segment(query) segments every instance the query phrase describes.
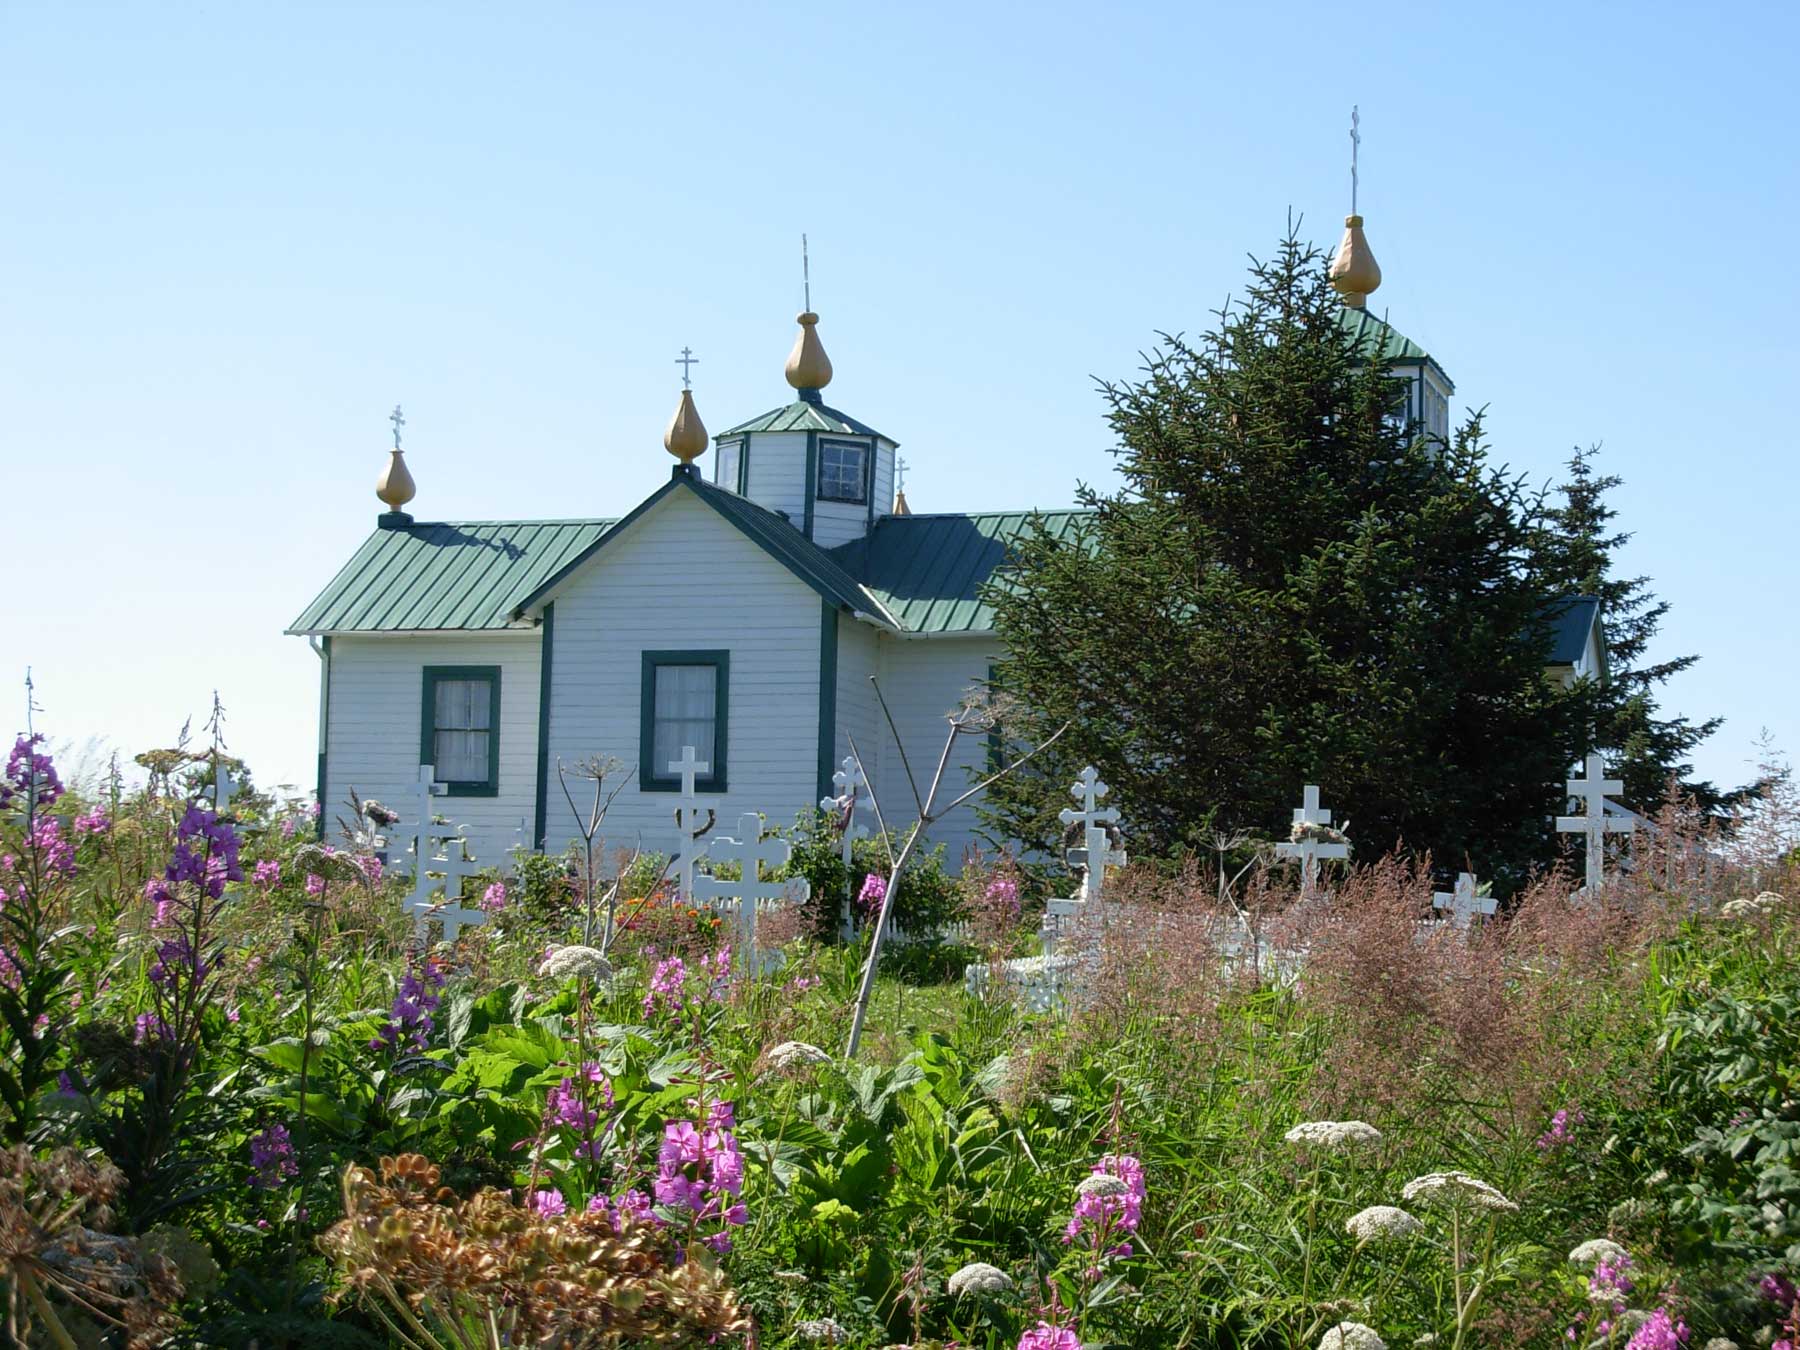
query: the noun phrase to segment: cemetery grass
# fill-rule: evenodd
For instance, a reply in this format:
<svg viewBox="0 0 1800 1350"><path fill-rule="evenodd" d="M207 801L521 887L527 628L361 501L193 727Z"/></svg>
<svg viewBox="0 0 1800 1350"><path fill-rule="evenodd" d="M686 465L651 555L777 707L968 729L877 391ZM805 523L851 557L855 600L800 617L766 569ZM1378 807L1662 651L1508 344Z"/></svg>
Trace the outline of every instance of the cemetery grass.
<svg viewBox="0 0 1800 1350"><path fill-rule="evenodd" d="M1685 1324L1688 1344L1791 1335L1800 1233L1792 1152L1800 1138L1800 985L1790 904L1795 868L1774 856L1700 880L1622 885L1606 906L1577 910L1548 882L1473 939L1418 931L1431 876L1395 861L1341 877L1329 909L1294 905L1271 876L1246 898L1270 944L1305 944L1299 980L1252 976L1223 959L1210 882L1196 874L1128 875L1076 1006L1051 1016L965 995L945 953L905 956L880 983L862 1058L841 1059L863 950L794 937L781 968L752 980L735 971L706 915L668 904L643 909L603 965L581 954L581 906L534 864L472 888L489 917L450 946L418 950L392 880L348 839L321 848L303 808L253 799L223 823L184 796L48 794L21 817L21 775L11 770L1 882L8 977L0 981L0 1267L16 1341L33 1344L481 1345L816 1344L1050 1348L1371 1345L1501 1346L1626 1345L1643 1315ZM1569 1253L1599 1238L1629 1254L1608 1264ZM1028 911L990 944L1003 955L1034 922Z"/></svg>

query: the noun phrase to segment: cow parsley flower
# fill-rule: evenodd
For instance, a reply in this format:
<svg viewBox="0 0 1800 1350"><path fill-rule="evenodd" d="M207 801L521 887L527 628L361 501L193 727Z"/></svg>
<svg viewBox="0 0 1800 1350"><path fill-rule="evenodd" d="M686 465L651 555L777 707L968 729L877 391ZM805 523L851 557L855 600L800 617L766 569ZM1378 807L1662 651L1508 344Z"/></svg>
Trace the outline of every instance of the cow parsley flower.
<svg viewBox="0 0 1800 1350"><path fill-rule="evenodd" d="M1005 1272L990 1264L978 1261L966 1264L951 1275L947 1283L947 1290L953 1297L968 1294L987 1294L1007 1292L1014 1287L1014 1281Z"/></svg>
<svg viewBox="0 0 1800 1350"><path fill-rule="evenodd" d="M1360 1120L1305 1122L1290 1129L1283 1138L1290 1144L1318 1147L1333 1150L1344 1150L1352 1147L1371 1146L1379 1142L1382 1136L1376 1128Z"/></svg>
<svg viewBox="0 0 1800 1350"><path fill-rule="evenodd" d="M1451 1171L1427 1174L1410 1180L1402 1189L1402 1198L1432 1207L1451 1208L1472 1208L1503 1212L1517 1212L1518 1206L1489 1184L1461 1171Z"/></svg>
<svg viewBox="0 0 1800 1350"><path fill-rule="evenodd" d="M796 1334L803 1340L814 1343L835 1344L847 1344L850 1338L847 1330L830 1317L800 1321L795 1328Z"/></svg>
<svg viewBox="0 0 1800 1350"><path fill-rule="evenodd" d="M1100 1173L1090 1175L1082 1179L1076 1188L1078 1196L1084 1198L1094 1197L1107 1198L1127 1195L1128 1186L1120 1179L1109 1174Z"/></svg>
<svg viewBox="0 0 1800 1350"><path fill-rule="evenodd" d="M1386 1345L1373 1328L1358 1322L1344 1321L1328 1329L1321 1338L1316 1350L1386 1350Z"/></svg>
<svg viewBox="0 0 1800 1350"><path fill-rule="evenodd" d="M1398 1206L1376 1205L1366 1208L1349 1217L1345 1223L1345 1230L1360 1244L1405 1239L1423 1231L1423 1224L1414 1216Z"/></svg>
<svg viewBox="0 0 1800 1350"><path fill-rule="evenodd" d="M818 1046L798 1041L787 1041L773 1047L766 1054L767 1063L774 1069L783 1070L807 1064L832 1062L830 1054Z"/></svg>
<svg viewBox="0 0 1800 1350"><path fill-rule="evenodd" d="M1725 1337L1715 1337L1708 1340L1702 1350L1739 1350L1737 1343Z"/></svg>
<svg viewBox="0 0 1800 1350"><path fill-rule="evenodd" d="M559 948L548 954L540 964L538 974L558 982L572 978L588 982L605 982L612 977L613 969L606 956L597 949L588 946L572 945Z"/></svg>
<svg viewBox="0 0 1800 1350"><path fill-rule="evenodd" d="M1620 1258L1628 1258L1628 1253L1624 1247L1611 1239L1599 1238L1585 1241L1569 1251L1568 1258L1571 1263L1592 1269L1604 1261L1614 1261Z"/></svg>

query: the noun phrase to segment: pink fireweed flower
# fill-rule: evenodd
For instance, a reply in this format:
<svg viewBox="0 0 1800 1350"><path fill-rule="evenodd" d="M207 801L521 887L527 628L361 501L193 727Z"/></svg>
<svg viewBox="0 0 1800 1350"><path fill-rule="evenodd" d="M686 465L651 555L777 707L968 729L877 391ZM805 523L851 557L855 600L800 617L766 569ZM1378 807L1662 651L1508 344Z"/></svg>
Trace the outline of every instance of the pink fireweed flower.
<svg viewBox="0 0 1800 1350"><path fill-rule="evenodd" d="M1045 1321L1039 1321L1036 1326L1024 1332L1016 1350L1082 1350L1079 1335L1070 1328L1060 1327Z"/></svg>
<svg viewBox="0 0 1800 1350"><path fill-rule="evenodd" d="M1132 1155L1105 1155L1079 1185L1072 1215L1064 1234L1064 1244L1072 1244L1080 1236L1100 1255L1126 1256L1131 1253L1130 1242L1115 1241L1135 1233L1141 1221L1143 1204L1147 1191L1142 1165Z"/></svg>
<svg viewBox="0 0 1800 1350"><path fill-rule="evenodd" d="M1020 911L1017 881L1007 876L997 876L989 881L984 891L984 902L996 912L1016 919Z"/></svg>
<svg viewBox="0 0 1800 1350"><path fill-rule="evenodd" d="M305 881L305 890L308 895L316 897L322 895L326 888L325 878L317 874L307 874Z"/></svg>
<svg viewBox="0 0 1800 1350"><path fill-rule="evenodd" d="M654 970L642 1006L643 1016L650 1017L660 1008L678 1018L685 1004L684 989L687 974L685 962L679 956L672 956L659 962Z"/></svg>
<svg viewBox="0 0 1800 1350"><path fill-rule="evenodd" d="M278 884L280 880L280 864L278 860L268 859L256 862L253 870L252 879L255 884L267 888Z"/></svg>
<svg viewBox="0 0 1800 1350"><path fill-rule="evenodd" d="M548 1219L562 1216L567 1213L567 1203L560 1190L553 1188L533 1190L527 1198L528 1207L541 1219Z"/></svg>
<svg viewBox="0 0 1800 1350"><path fill-rule="evenodd" d="M669 1210L687 1210L692 1225L717 1224L721 1226L701 1239L716 1252L725 1253L732 1247L727 1229L747 1223L747 1210L738 1200L744 1181L743 1159L733 1131L735 1113L730 1103L716 1101L708 1109L703 1127L687 1120L666 1122L658 1157L658 1173L653 1188L657 1203Z"/></svg>
<svg viewBox="0 0 1800 1350"><path fill-rule="evenodd" d="M75 852L73 844L61 834L61 822L56 816L45 815L34 820L28 843L39 853L45 873L64 876L74 876L76 872Z"/></svg>
<svg viewBox="0 0 1800 1350"><path fill-rule="evenodd" d="M79 836L96 835L105 835L110 831L111 821L103 808L96 807L87 812L77 815L72 822L74 833Z"/></svg>
<svg viewBox="0 0 1800 1350"><path fill-rule="evenodd" d="M495 882L486 888L479 902L479 908L489 914L497 913L504 909L507 903L508 895L504 882Z"/></svg>
<svg viewBox="0 0 1800 1350"><path fill-rule="evenodd" d="M1573 1126L1585 1122L1585 1116L1578 1108L1572 1111L1565 1108L1555 1112L1545 1133L1536 1139L1535 1146L1540 1152L1547 1152L1563 1147L1573 1140Z"/></svg>
<svg viewBox="0 0 1800 1350"><path fill-rule="evenodd" d="M383 865L380 858L371 854L356 856L354 860L356 864L370 883L380 883L384 873Z"/></svg>
<svg viewBox="0 0 1800 1350"><path fill-rule="evenodd" d="M874 917L880 909L885 900L888 889L887 880L878 873L870 873L864 879L857 898L858 909L867 917Z"/></svg>
<svg viewBox="0 0 1800 1350"><path fill-rule="evenodd" d="M19 735L0 775L0 809L24 810L23 805L15 806L14 799L21 793L35 797L36 806L51 806L64 794L64 788L57 774L51 757L37 752L36 747L46 740L42 733L29 736Z"/></svg>
<svg viewBox="0 0 1800 1350"><path fill-rule="evenodd" d="M1665 1308L1657 1308L1637 1330L1626 1344L1626 1350L1679 1350L1689 1339L1689 1330L1685 1323L1673 1318Z"/></svg>

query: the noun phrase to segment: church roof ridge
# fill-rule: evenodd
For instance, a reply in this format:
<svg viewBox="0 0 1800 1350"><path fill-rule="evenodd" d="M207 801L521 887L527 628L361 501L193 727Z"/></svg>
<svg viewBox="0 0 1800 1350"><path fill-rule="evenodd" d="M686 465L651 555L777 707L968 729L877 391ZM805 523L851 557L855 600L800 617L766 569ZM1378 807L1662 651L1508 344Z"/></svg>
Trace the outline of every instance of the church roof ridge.
<svg viewBox="0 0 1800 1350"><path fill-rule="evenodd" d="M842 434L871 436L897 444L885 434L832 406L802 398L744 421L714 436L714 443L734 436L761 432L814 431Z"/></svg>

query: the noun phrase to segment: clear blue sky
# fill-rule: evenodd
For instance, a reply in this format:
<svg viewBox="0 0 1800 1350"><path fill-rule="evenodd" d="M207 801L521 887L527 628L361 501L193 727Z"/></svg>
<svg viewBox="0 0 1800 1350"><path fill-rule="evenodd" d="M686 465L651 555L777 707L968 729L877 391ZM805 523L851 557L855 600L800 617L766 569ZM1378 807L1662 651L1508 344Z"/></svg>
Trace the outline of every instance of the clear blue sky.
<svg viewBox="0 0 1800 1350"><path fill-rule="evenodd" d="M34 665L45 727L59 740L165 745L217 686L230 711L230 742L266 782L311 785L318 668L304 641L280 632L372 527L392 405L404 402L421 518L600 515L627 509L668 475L659 437L677 396L677 350L695 347L698 406L714 430L783 402L803 229L813 240L814 300L837 373L831 401L901 440L918 510L1066 504L1077 480L1109 482L1108 439L1090 377L1128 375L1158 329L1195 331L1242 279L1245 253L1270 248L1291 208L1320 243L1334 242L1348 203L1347 112L1363 109L1362 211L1386 278L1375 305L1444 363L1464 404L1487 404L1499 457L1547 477L1576 443L1604 442L1635 567L1674 603L1664 649L1706 658L1668 692L1672 707L1730 718L1700 767L1736 780L1761 726L1800 746L1792 574L1797 188L1791 63L1800 35L1794 6L1591 5L651 6L87 5L0 3L0 496L11 527L0 667L8 686Z"/></svg>

